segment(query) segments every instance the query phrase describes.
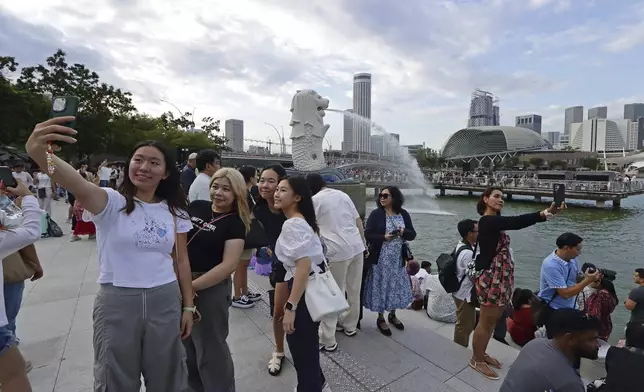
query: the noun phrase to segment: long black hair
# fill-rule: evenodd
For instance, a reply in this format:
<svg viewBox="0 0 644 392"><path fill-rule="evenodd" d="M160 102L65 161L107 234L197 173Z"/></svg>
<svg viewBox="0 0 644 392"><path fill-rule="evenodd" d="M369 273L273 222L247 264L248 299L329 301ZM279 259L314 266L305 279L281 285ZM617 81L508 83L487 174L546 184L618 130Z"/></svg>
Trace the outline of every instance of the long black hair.
<svg viewBox="0 0 644 392"><path fill-rule="evenodd" d="M491 186L486 189L481 195L478 202L477 203L476 207L478 214L482 216L484 215L487 208L487 204L485 202L484 198L489 198L492 194L495 191L499 191L503 194L503 190L501 187L495 186ZM498 215L500 215L500 212L498 212Z"/></svg>
<svg viewBox="0 0 644 392"><path fill-rule="evenodd" d="M283 179L288 182L294 193L296 195L300 196L301 200L297 203L299 211L315 233L319 234L319 228L316 219L315 211L312 199L312 195L306 177L297 175L299 176L290 176Z"/></svg>
<svg viewBox="0 0 644 392"><path fill-rule="evenodd" d="M265 171L270 170L274 171L278 176L277 182L279 183L282 180L287 176L286 170L282 166L278 164L274 164L263 168L260 174L259 179ZM256 203L257 205L264 204L262 205L268 204L266 200L260 196L260 197L257 198Z"/></svg>
<svg viewBox="0 0 644 392"><path fill-rule="evenodd" d="M126 205L122 210L129 215L135 208L137 200L135 200L137 189L129 177L129 170L130 162L136 152L143 147L154 147L163 155L167 178L160 181L155 191L155 196L160 199L166 201L170 212L174 217L188 218L187 214L188 204L186 195L182 189L180 183L180 174L174 163L175 161L169 149L163 144L157 141L150 140L141 142L136 145L125 163L125 170L124 180L118 191L126 198Z"/></svg>
<svg viewBox="0 0 644 392"><path fill-rule="evenodd" d="M383 190L388 190L391 195L392 199L392 207L393 211L397 214L401 212L404 201L404 197L402 193L398 187L394 186L387 186L382 189L381 194ZM380 201L380 197L379 194L376 203L379 208L383 208Z"/></svg>

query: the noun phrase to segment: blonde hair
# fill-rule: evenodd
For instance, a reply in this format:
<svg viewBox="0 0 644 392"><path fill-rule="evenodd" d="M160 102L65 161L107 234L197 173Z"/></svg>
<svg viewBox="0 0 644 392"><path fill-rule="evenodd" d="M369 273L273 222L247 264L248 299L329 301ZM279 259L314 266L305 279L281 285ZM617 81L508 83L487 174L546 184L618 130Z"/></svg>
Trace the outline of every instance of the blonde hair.
<svg viewBox="0 0 644 392"><path fill-rule="evenodd" d="M250 231L251 213L248 206L247 197L248 189L243 177L239 171L231 168L220 168L212 177L208 188L212 188L214 181L218 179L225 179L229 181L232 190L235 197L235 201L233 209L239 216L244 224L247 233Z"/></svg>

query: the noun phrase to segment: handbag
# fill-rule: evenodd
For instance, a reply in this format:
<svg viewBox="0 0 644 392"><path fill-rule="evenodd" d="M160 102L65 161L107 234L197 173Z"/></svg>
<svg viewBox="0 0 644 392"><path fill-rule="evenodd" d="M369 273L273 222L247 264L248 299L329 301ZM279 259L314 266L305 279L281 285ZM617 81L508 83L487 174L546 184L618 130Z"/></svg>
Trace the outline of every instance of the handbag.
<svg viewBox="0 0 644 392"><path fill-rule="evenodd" d="M413 254L409 245L405 240L402 244L402 252L403 264L404 266L406 261L407 262L413 260L414 258Z"/></svg>
<svg viewBox="0 0 644 392"><path fill-rule="evenodd" d="M313 321L318 322L326 318L337 316L349 309L349 305L342 290L341 290L331 274L329 266L326 260L324 262L325 268L324 272L317 264L313 266L314 271L309 277L305 292L305 297L306 305Z"/></svg>
<svg viewBox="0 0 644 392"><path fill-rule="evenodd" d="M253 216L250 225L250 229L245 239L244 249L258 249L269 245L269 242L266 233L262 224L255 218Z"/></svg>
<svg viewBox="0 0 644 392"><path fill-rule="evenodd" d="M6 257L2 260L3 270L3 278L5 283L17 283L22 282L33 277L38 267L38 263L37 260L33 260L28 253L35 255L35 246L32 244ZM33 252L28 248L33 247Z"/></svg>

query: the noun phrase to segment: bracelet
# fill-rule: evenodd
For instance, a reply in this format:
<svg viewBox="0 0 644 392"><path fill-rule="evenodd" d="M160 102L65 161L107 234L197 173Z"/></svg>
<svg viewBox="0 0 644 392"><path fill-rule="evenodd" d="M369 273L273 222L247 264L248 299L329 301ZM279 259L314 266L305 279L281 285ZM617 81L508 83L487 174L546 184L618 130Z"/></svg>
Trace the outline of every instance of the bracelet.
<svg viewBox="0 0 644 392"><path fill-rule="evenodd" d="M181 309L185 312L197 313L196 312L196 307L194 306L190 307L184 307Z"/></svg>

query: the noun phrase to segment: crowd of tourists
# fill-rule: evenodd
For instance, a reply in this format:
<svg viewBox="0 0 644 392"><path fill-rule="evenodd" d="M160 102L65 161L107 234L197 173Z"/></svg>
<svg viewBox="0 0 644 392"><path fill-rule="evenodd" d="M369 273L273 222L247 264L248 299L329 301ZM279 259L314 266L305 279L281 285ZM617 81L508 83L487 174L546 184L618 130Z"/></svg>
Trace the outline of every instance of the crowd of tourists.
<svg viewBox="0 0 644 392"><path fill-rule="evenodd" d="M363 223L350 197L327 186L321 175L288 176L282 166L225 168L218 153L209 149L190 155L187 164L179 171L167 147L157 141L140 142L121 168L109 168L108 181L88 176L86 167L74 167L51 152L74 142L75 131L64 125L74 118L62 117L37 124L26 145L27 152L49 180L67 191L81 215L71 214L80 230L74 236L95 232L100 270L93 314L94 391L139 391L142 379L149 391L235 391L235 370L228 343L229 307L249 308L263 296L249 289L247 272L253 256L269 258L273 328L276 351L266 354L268 374L279 377L285 361L285 339L288 344L297 376L296 392L331 391L320 364L320 351L333 352L338 349L337 333L352 337L360 333L363 308L376 313L375 328L386 337L405 330L402 309L426 309L428 316L455 323L454 342L467 348L472 337L472 356L467 365L487 379L497 380L504 365L487 351L490 339L505 340L496 330L506 325L513 342L524 346L501 386L502 392L585 391L578 369L581 358L597 359L599 340L611 336L610 314L616 305L611 271L576 263L582 248L582 237L568 232L558 237L555 250L544 259L538 292L514 287L514 257L508 232L544 222L565 211L565 205L553 205L541 211L517 216L503 216L503 190L492 185L482 194L475 208L481 219L458 222L453 253L437 259L437 274L432 274L432 263L415 260L411 244L417 236L411 215L404 209L404 196L396 186L383 187L377 198L377 206ZM604 391L634 392L631 374L644 368L644 269L635 273L636 287L623 305L632 312L623 347L610 347L606 361L607 377L596 386ZM28 367L20 353L16 331L15 296L0 282L0 381L3 392L29 392ZM28 255L23 251L40 237L40 205L22 178L16 186L2 189L17 198L23 218L8 230L0 230L0 259L17 254L24 263ZM38 279L44 275L38 264L29 278ZM581 311L574 298L587 294Z"/></svg>

